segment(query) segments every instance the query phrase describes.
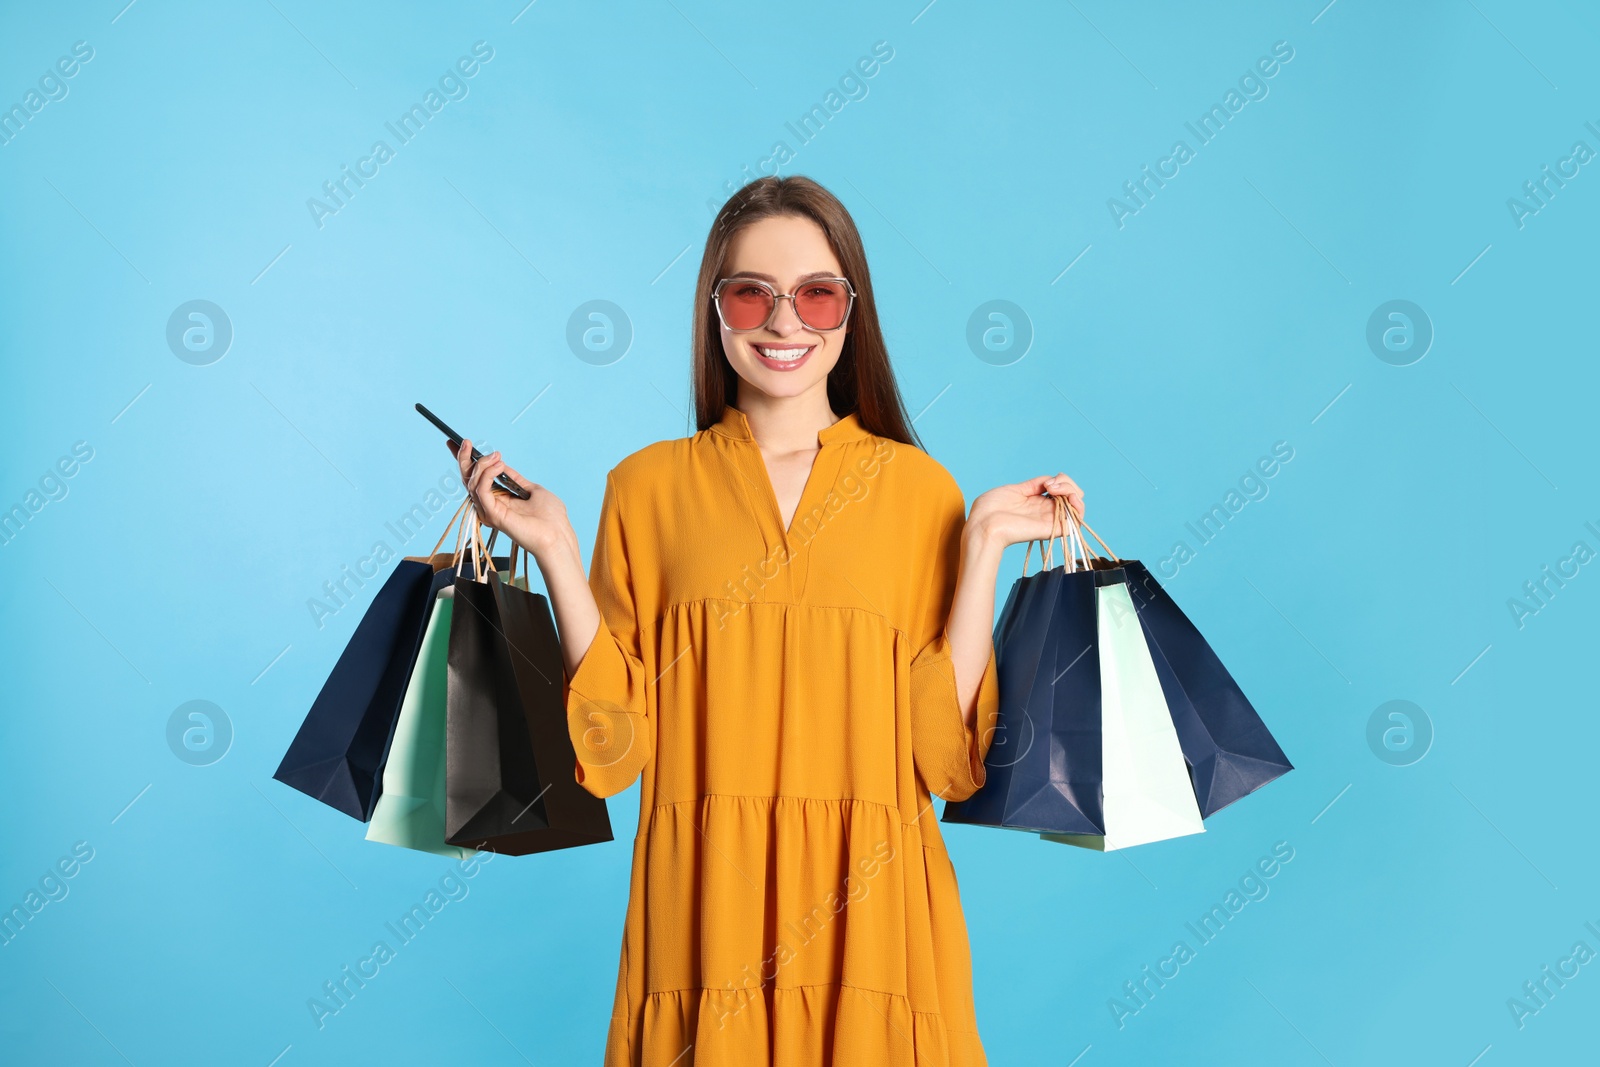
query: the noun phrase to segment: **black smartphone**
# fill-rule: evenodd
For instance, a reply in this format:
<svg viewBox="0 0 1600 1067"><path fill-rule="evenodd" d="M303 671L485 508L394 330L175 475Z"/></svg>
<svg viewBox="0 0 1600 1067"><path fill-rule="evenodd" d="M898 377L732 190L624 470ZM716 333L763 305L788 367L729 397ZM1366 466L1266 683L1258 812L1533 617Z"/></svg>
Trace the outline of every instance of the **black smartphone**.
<svg viewBox="0 0 1600 1067"><path fill-rule="evenodd" d="M444 433L453 449L459 451L463 438L453 430L421 403L415 403L415 409ZM520 499L528 499L531 495L513 480L503 471L494 481L494 488ZM472 457L475 462L482 460L483 456L475 446L472 451Z"/></svg>

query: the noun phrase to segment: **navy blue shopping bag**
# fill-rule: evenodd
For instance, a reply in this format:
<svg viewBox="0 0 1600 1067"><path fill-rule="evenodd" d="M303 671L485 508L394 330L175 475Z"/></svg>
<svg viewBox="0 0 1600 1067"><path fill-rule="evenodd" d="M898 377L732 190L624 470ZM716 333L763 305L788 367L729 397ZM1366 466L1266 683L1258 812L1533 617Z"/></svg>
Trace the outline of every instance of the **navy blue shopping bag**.
<svg viewBox="0 0 1600 1067"><path fill-rule="evenodd" d="M1019 578L1011 588L994 634L1000 701L996 736L986 757L986 784L969 799L947 803L940 821L1040 832L1105 835L1102 787L1101 702L1100 662L1097 650L1097 586L1123 580L1120 569L1068 572L1064 569L1047 569Z"/></svg>
<svg viewBox="0 0 1600 1067"><path fill-rule="evenodd" d="M1129 588L1191 776L1202 817L1208 817L1294 768L1213 648L1141 562L1122 559Z"/></svg>
<svg viewBox="0 0 1600 1067"><path fill-rule="evenodd" d="M435 592L436 570L429 562L409 558L401 560L374 597L321 690L276 771L274 778L360 821L369 819L377 798L383 764Z"/></svg>
<svg viewBox="0 0 1600 1067"><path fill-rule="evenodd" d="M374 596L274 774L273 778L362 822L369 820L381 789L382 772L399 712L431 610L441 589L450 584L458 555L438 551L466 506L464 501L429 555L402 558Z"/></svg>
<svg viewBox="0 0 1600 1067"><path fill-rule="evenodd" d="M1063 550L1071 536L1079 561L1027 575L1014 582L994 635L1000 695L999 731L986 757L986 785L967 800L947 804L942 820L1058 834L1104 835L1101 680L1097 641L1097 589L1110 583L1127 586L1185 759L1203 819L1294 768L1213 649L1141 562L1089 551L1078 532L1080 520L1063 502ZM1091 528L1084 526L1109 554L1110 550ZM1092 828L1060 829L1074 824Z"/></svg>

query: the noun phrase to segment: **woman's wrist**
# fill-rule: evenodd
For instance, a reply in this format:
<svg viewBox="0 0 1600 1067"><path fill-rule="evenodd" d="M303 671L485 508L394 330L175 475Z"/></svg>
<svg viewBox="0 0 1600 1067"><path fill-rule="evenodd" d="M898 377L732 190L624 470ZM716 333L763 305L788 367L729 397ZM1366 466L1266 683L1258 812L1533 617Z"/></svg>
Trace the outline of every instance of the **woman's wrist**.
<svg viewBox="0 0 1600 1067"><path fill-rule="evenodd" d="M991 573L997 573L1001 556L1007 546L1002 537L998 536L987 517L980 516L969 521L963 531L963 554L969 567L988 569Z"/></svg>
<svg viewBox="0 0 1600 1067"><path fill-rule="evenodd" d="M581 569L581 555L576 535L569 525L564 525L539 538L528 534L513 534L514 538L535 560L543 573L565 566L576 565Z"/></svg>

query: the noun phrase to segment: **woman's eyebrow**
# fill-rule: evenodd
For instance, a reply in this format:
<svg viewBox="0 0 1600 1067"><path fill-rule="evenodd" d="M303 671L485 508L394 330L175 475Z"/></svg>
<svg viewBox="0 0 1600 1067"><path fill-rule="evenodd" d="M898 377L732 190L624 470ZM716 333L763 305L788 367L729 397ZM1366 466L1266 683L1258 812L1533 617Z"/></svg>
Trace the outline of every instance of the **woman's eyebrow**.
<svg viewBox="0 0 1600 1067"><path fill-rule="evenodd" d="M766 281L775 285L779 283L775 277L761 272L745 270L732 273L728 277L748 277ZM797 280L802 282L816 278L831 278L839 276L829 271L815 271L803 275Z"/></svg>

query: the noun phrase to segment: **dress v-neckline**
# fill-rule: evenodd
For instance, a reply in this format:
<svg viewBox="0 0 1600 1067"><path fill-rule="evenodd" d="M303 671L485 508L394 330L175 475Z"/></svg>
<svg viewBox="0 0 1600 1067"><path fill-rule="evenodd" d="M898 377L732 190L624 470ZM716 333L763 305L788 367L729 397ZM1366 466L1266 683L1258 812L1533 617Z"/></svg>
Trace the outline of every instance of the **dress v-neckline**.
<svg viewBox="0 0 1600 1067"><path fill-rule="evenodd" d="M751 442L758 463L765 476L768 500L779 527L784 533L786 540L793 540L794 524L805 511L807 502L817 481L817 471L827 451L827 444L820 444L812 460L794 511L786 524L783 518L781 503L778 499L772 474L758 443Z"/></svg>
<svg viewBox="0 0 1600 1067"><path fill-rule="evenodd" d="M815 511L820 502L818 496L832 490L841 460L839 444L868 435L855 413L848 414L818 432L818 450L813 459L795 509L788 522L784 522L772 477L758 443L751 432L745 413L728 404L721 419L713 427L723 434L748 448L741 450L751 458L765 489L765 509L767 517L786 545L791 545L799 531L796 527L803 517Z"/></svg>

